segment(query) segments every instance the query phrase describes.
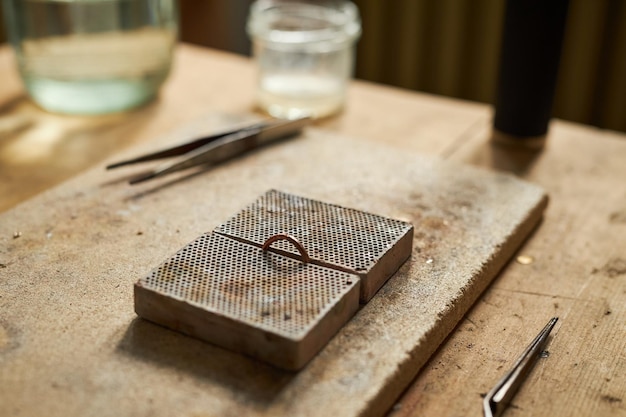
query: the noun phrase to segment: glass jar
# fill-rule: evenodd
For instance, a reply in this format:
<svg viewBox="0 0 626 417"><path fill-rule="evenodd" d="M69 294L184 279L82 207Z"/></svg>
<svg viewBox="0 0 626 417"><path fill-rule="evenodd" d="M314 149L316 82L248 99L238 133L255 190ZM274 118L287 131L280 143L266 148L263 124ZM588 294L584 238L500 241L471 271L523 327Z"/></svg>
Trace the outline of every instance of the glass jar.
<svg viewBox="0 0 626 417"><path fill-rule="evenodd" d="M258 74L256 99L259 107L274 117L295 118L306 116L317 118L331 115L339 111L344 104L347 86L354 67L354 46L361 32L361 26L358 10L354 4L348 1L259 0L252 4L248 20L247 30L253 44L253 54L256 62Z"/></svg>
<svg viewBox="0 0 626 417"><path fill-rule="evenodd" d="M170 70L173 48L177 39L178 14L176 0L3 0L4 12L9 37L15 52L19 71L26 89L34 102L47 111L74 114L101 114L127 110L145 103L154 98Z"/></svg>

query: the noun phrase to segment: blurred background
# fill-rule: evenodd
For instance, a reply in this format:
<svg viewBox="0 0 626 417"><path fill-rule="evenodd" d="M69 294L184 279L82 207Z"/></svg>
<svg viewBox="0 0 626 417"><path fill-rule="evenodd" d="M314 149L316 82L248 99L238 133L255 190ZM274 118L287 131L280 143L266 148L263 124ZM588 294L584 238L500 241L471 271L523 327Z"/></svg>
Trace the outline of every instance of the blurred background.
<svg viewBox="0 0 626 417"><path fill-rule="evenodd" d="M361 14L363 33L357 47L356 78L429 93L488 103L494 102L505 1L501 0L355 0ZM626 131L626 0L571 0L553 114L559 118L609 129ZM250 55L250 44L244 28L251 0L180 0L180 41ZM0 22L0 41L6 41L6 34Z"/></svg>

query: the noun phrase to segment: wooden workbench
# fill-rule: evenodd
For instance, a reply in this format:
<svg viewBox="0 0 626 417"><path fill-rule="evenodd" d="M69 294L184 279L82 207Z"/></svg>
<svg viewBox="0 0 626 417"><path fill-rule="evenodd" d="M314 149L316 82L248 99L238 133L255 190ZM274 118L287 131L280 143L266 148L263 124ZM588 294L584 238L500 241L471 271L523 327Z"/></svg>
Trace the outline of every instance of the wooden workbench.
<svg viewBox="0 0 626 417"><path fill-rule="evenodd" d="M393 417L431 415L443 416L478 415L481 411L481 399L551 316L560 316L560 322L549 346L550 358L541 361L514 400L506 415L563 416L617 416L626 413L626 135L558 121L552 123L545 150L536 155L490 147L491 110L488 106L356 82L351 86L347 108L341 116L316 123L319 131L346 136L369 143L382 143L401 152L436 155L448 160L499 170L507 170L546 189L551 201L540 227L518 251L522 261L508 264L388 412ZM129 114L93 118L65 117L42 113L25 98L15 72L12 56L6 48L0 50L0 208L8 211L6 218L18 218L17 211L36 211L29 198L75 176L119 152L150 141L213 112L236 115L251 111L254 71L248 59L184 45L178 51L175 68L158 101ZM82 394L71 391L73 381L65 379L31 392L17 392L7 383L0 388L0 415L22 415L15 405L32 395L32 402L62 401L62 395ZM9 355L21 333L4 319L15 306L8 303L6 294L0 294L0 374L4 355ZM113 415L136 415L143 408L126 401L111 405ZM99 379L88 382L111 392L111 401L118 397L112 381L106 381L106 368ZM101 410L84 397L76 402L84 407L73 411L82 414ZM136 324L120 337L124 339L141 338L144 328ZM25 386L19 375L2 375L0 379ZM185 410L186 398L182 394L176 397L181 409L171 409L170 415ZM12 369L30 369L23 374L33 375L32 364L13 364ZM71 329L56 329L58 336L71 341ZM109 337L93 328L93 342ZM64 297L51 289L45 296L62 301ZM29 225L6 226L17 233ZM76 182L60 184L69 193ZM134 352L129 355L150 357L150 352ZM200 369L187 371L209 379ZM158 394L158 387L148 386L144 389ZM4 285L11 279L0 270ZM172 347L151 346L164 352ZM200 352L194 344L187 353ZM68 202L68 216L75 216ZM35 297L23 303L38 303ZM107 400L106 391L97 400ZM51 286L49 276L41 279ZM56 351L45 352L54 359ZM172 363L159 363L165 369ZM112 294L122 291L111 287ZM236 387L237 381L225 381Z"/></svg>

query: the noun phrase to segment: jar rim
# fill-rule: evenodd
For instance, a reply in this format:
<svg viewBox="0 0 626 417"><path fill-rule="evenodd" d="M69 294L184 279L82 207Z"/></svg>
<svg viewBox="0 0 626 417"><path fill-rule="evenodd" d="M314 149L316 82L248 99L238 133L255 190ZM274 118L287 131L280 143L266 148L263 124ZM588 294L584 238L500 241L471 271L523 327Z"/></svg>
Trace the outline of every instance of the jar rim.
<svg viewBox="0 0 626 417"><path fill-rule="evenodd" d="M257 0L251 5L247 26L247 33L256 40L288 44L299 44L317 42L328 42L340 44L356 40L361 35L361 23L357 7L349 1L327 3L326 5L304 1L292 2L277 0Z"/></svg>

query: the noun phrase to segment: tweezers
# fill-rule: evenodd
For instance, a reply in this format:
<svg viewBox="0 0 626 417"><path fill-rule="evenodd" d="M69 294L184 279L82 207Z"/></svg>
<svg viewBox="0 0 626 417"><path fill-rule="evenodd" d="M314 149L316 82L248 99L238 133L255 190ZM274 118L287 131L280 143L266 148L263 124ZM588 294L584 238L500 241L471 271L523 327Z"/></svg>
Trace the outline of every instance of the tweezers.
<svg viewBox="0 0 626 417"><path fill-rule="evenodd" d="M517 360L513 367L495 386L485 397L483 401L484 417L499 417L507 406L523 382L530 372L537 359L541 354L546 343L549 335L559 318L553 317L521 355Z"/></svg>
<svg viewBox="0 0 626 417"><path fill-rule="evenodd" d="M193 167L218 163L224 161L275 141L294 135L310 122L309 117L291 120L272 120L260 122L240 128L223 132L193 140L161 151L114 163L107 166L107 170L133 164L174 157L174 160L158 166L152 170L129 179L129 184L135 184Z"/></svg>

